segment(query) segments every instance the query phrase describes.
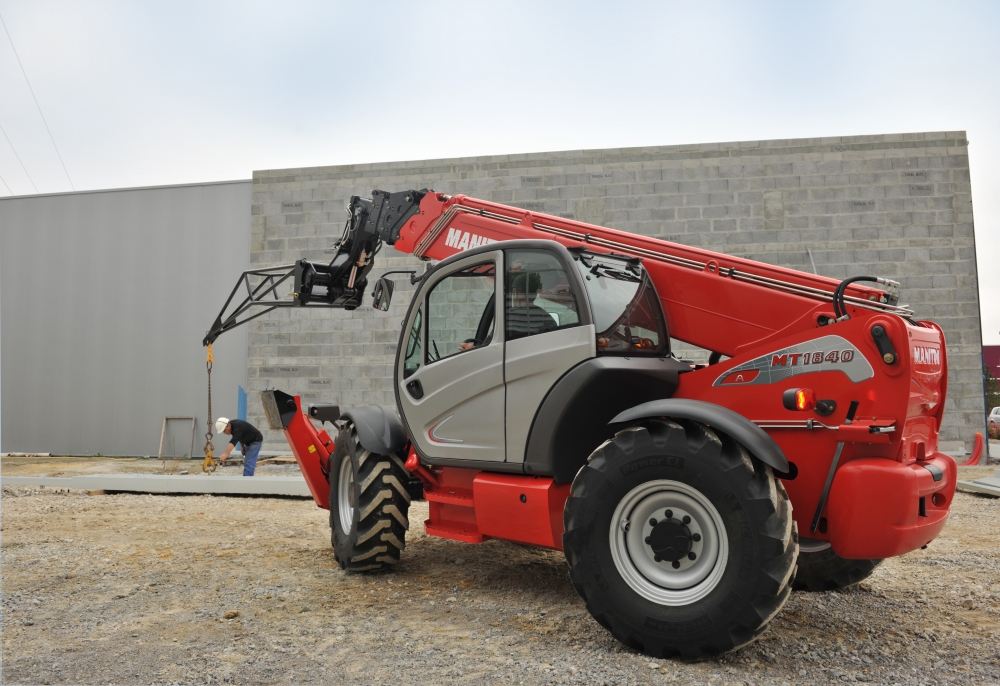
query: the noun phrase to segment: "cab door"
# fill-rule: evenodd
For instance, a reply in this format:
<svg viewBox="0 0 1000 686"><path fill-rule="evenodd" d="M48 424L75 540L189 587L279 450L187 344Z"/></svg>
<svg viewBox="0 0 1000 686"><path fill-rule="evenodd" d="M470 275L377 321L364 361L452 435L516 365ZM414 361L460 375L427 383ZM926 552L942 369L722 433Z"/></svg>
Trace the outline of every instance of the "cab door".
<svg viewBox="0 0 1000 686"><path fill-rule="evenodd" d="M553 385L568 371L579 363L596 355L595 328L590 319L585 294L580 291L578 278L571 278L570 266L554 251L542 249L512 249L506 251L505 290L505 328L506 430L507 462L524 463L527 439L538 408Z"/></svg>
<svg viewBox="0 0 1000 686"><path fill-rule="evenodd" d="M422 454L431 458L503 462L506 455L504 414L505 410L503 303L502 286L496 276L503 273L503 253L498 251L478 254L457 262L430 277L417 294L418 304L412 308L406 325L410 334L397 362L398 398L413 440Z"/></svg>

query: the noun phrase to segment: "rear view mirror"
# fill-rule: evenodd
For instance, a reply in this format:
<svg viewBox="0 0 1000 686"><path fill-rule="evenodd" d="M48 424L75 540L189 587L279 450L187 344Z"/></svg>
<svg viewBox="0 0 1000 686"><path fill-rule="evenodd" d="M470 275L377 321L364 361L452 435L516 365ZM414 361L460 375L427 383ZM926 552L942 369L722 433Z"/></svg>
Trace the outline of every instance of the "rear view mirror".
<svg viewBox="0 0 1000 686"><path fill-rule="evenodd" d="M394 282L384 277L377 279L373 292L373 308L383 311L387 311L389 309L394 288Z"/></svg>

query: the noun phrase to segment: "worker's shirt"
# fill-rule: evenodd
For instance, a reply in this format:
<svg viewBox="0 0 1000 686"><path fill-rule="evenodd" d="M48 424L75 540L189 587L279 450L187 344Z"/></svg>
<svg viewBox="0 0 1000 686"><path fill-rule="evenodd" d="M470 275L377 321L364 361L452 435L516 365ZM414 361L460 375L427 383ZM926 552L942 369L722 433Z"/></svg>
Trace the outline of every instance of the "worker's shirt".
<svg viewBox="0 0 1000 686"><path fill-rule="evenodd" d="M262 442L263 438L262 434L252 425L247 422L237 419L230 420L231 428L231 438L230 443L236 445L238 442L243 444L244 448L256 442Z"/></svg>
<svg viewBox="0 0 1000 686"><path fill-rule="evenodd" d="M544 309L534 304L530 304L522 307L508 307L506 311L506 329L508 341L532 335L549 332L557 328L555 319Z"/></svg>

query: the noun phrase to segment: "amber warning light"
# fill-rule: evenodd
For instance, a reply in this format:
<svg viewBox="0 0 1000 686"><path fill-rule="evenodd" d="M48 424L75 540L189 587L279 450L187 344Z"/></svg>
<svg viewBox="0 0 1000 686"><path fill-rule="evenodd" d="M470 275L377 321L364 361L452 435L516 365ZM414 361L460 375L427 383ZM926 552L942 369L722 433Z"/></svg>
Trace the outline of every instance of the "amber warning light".
<svg viewBox="0 0 1000 686"><path fill-rule="evenodd" d="M836 401L832 400L825 400L817 399L815 392L812 389L804 388L798 389L789 389L784 392L782 398L784 407L789 410L800 411L813 410L821 416L827 416L833 413L837 405Z"/></svg>
<svg viewBox="0 0 1000 686"><path fill-rule="evenodd" d="M801 411L810 410L816 408L816 397L813 390L805 388L789 389L783 393L783 404L786 409Z"/></svg>

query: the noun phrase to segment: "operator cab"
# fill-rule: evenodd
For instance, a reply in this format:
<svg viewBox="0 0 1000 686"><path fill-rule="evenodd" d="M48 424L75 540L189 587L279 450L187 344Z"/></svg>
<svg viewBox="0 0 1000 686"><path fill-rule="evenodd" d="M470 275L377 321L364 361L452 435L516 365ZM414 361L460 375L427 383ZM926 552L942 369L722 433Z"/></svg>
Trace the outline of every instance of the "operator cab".
<svg viewBox="0 0 1000 686"><path fill-rule="evenodd" d="M488 463L493 468L505 465L520 471L536 413L553 386L575 366L599 356L666 357L669 353L667 331L656 290L638 259L573 250L551 240L518 240L493 243L462 252L438 264L423 277L407 314L396 364L396 394L399 410L420 457L433 464Z"/></svg>

